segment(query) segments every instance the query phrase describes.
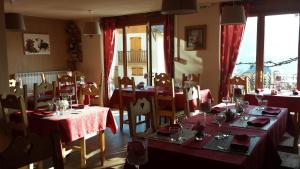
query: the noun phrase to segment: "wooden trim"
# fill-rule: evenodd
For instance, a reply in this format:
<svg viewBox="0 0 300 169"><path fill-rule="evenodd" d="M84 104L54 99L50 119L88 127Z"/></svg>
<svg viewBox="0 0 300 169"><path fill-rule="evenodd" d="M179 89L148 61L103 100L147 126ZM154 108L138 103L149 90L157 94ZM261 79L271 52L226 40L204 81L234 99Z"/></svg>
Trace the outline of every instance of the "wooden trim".
<svg viewBox="0 0 300 169"><path fill-rule="evenodd" d="M299 31L298 46L298 67L297 71L298 69L297 74L297 89L300 90L300 59L299 61L300 55L300 25L299 26ZM300 21L300 18L299 16L299 21ZM299 22L299 25L300 23L300 22Z"/></svg>
<svg viewBox="0 0 300 169"><path fill-rule="evenodd" d="M298 0L256 0L258 1L254 1L250 2L250 6L249 13L252 15L272 15L276 14L293 13L299 13L300 5L300 1Z"/></svg>
<svg viewBox="0 0 300 169"><path fill-rule="evenodd" d="M264 41L265 23L265 16L258 16L257 25L257 47L256 52L257 50L256 57L256 88L263 88L263 75L264 57Z"/></svg>
<svg viewBox="0 0 300 169"><path fill-rule="evenodd" d="M126 35L127 35L126 31L126 27L124 27L126 26L122 27L123 33L123 66L124 64L123 69L123 76L127 76L127 51L126 53L127 49L127 42Z"/></svg>
<svg viewBox="0 0 300 169"><path fill-rule="evenodd" d="M148 37L147 44L149 41L149 44L147 46L147 54L149 53L149 55L147 55L147 68L148 77L147 79L148 85L152 86L152 63L153 65L152 60L152 37L151 39L152 35L152 26L151 22L148 22L147 25L147 39ZM148 51L149 49L149 52Z"/></svg>

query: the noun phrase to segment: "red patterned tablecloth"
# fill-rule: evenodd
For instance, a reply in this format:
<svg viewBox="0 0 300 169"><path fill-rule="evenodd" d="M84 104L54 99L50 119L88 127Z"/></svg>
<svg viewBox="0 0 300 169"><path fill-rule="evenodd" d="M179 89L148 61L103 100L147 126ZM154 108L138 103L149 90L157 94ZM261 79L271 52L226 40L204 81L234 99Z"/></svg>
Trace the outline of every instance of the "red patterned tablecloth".
<svg viewBox="0 0 300 169"><path fill-rule="evenodd" d="M246 134L252 136L257 136L261 137L250 156L238 154L204 149L203 147L212 137L207 137L202 141L197 141L193 138L185 143L181 145L149 139L148 145L149 161L147 164L141 166L141 168L170 168L174 169L185 168L190 168L229 169L273 169L280 168L281 160L277 152L276 147L278 144L280 139L283 135L288 118L288 112L286 108L282 108L280 113L276 118L277 120L270 127L267 131L253 128L236 127L230 126L228 122L224 124L223 129L230 129L232 134ZM205 130L214 137L218 130L217 124L213 123L214 115L206 115L205 118L207 123ZM188 125L194 124L204 119L204 115L202 114L187 119L185 124ZM126 163L125 168L131 168L131 166ZM249 107L253 109L253 106Z"/></svg>
<svg viewBox="0 0 300 169"><path fill-rule="evenodd" d="M41 135L46 135L53 129L57 129L60 133L62 142L71 142L76 140L82 137L92 133L105 130L107 127L110 128L113 133L116 133L117 125L110 109L105 107L93 106L91 107L86 107L83 109L72 110L68 110L61 115L58 115L46 117L37 116L33 114L29 116L29 127L31 131L37 133Z"/></svg>
<svg viewBox="0 0 300 169"><path fill-rule="evenodd" d="M154 97L155 93L154 87L147 87L144 89L136 89L136 96L137 98L146 97ZM179 110L183 110L185 107L185 99L183 91L178 91L180 92L176 92L175 97L175 101L176 109ZM119 90L120 89L116 88L113 93L112 97L110 99L110 107L113 108L118 108L119 100ZM200 91L201 97L203 100L207 100L207 98L212 99L212 97L211 93L209 89L205 89ZM129 91L132 89L128 88L130 89L124 89Z"/></svg>

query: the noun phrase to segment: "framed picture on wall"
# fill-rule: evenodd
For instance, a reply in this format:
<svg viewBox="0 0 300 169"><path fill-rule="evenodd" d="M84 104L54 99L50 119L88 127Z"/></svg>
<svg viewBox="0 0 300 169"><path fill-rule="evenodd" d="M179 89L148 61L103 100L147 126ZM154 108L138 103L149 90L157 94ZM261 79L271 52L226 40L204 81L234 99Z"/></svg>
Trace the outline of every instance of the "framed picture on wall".
<svg viewBox="0 0 300 169"><path fill-rule="evenodd" d="M185 36L186 46L186 50L191 51L195 50L199 50L206 49L206 32L207 26L205 25L197 25L195 26L186 26L185 29Z"/></svg>
<svg viewBox="0 0 300 169"><path fill-rule="evenodd" d="M50 42L49 35L47 34L42 34L28 33L24 33L23 36L24 51L25 55L50 55Z"/></svg>

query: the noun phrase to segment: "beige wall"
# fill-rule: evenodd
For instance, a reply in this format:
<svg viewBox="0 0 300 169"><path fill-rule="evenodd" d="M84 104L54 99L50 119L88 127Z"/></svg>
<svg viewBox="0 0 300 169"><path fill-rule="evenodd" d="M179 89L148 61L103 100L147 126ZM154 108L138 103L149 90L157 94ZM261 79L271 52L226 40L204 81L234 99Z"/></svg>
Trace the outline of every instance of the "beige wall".
<svg viewBox="0 0 300 169"><path fill-rule="evenodd" d="M86 75L86 80L99 83L101 78L100 76L104 77L103 76L102 69L103 65L102 56L102 35L94 35L92 36L82 35L82 44L83 58L82 63L78 63L78 70L82 72ZM79 20L81 21L77 21L77 24L81 30L82 32L83 23L84 25L84 20Z"/></svg>
<svg viewBox="0 0 300 169"><path fill-rule="evenodd" d="M198 13L194 14L184 15L177 15L175 20L176 20L178 24L175 30L175 37L179 37L180 41L179 45L180 47L180 57L186 61L186 65L175 61L175 79L180 80L181 82L182 73L201 73L201 88L207 88L211 89L214 98L218 99L219 78L220 66L219 60L220 40L219 36L220 32L219 21L219 4L214 4L208 8L200 9ZM207 26L207 44L205 50L189 51L185 51L184 28L185 26L204 25L205 23ZM175 38L175 58L177 55L177 41Z"/></svg>
<svg viewBox="0 0 300 169"><path fill-rule="evenodd" d="M66 39L67 41L67 34L65 33L65 29L67 21L54 19L50 19L31 17L25 17L26 32L30 33L34 33L49 34L50 38L50 55L24 55L23 46L23 33L19 32L11 32L7 31L7 45L8 63L8 67L9 73L24 72L44 71L59 70L67 70L67 58L70 56L67 52Z"/></svg>

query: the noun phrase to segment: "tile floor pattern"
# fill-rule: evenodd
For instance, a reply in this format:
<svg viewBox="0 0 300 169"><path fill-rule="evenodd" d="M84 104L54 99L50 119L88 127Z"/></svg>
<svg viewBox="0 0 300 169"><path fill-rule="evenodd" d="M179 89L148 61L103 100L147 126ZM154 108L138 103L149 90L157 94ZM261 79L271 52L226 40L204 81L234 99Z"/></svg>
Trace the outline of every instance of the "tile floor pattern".
<svg viewBox="0 0 300 169"><path fill-rule="evenodd" d="M112 134L109 128L106 132L106 160L104 166L100 166L100 161L99 156L96 155L87 160L87 169L122 169L126 159L126 151L127 139L129 136L129 130L128 125L124 125L123 132L118 130L116 134ZM75 152L70 154L67 158L65 165L65 169L80 169L80 152ZM288 166L294 166L291 168L295 169L299 168L300 164L299 165L300 157L298 156L281 153L281 158L282 156L283 163L288 164ZM88 140L87 143L88 146L86 151L93 150L98 147L98 143L97 136ZM113 111L114 116L119 127L119 116L118 118L119 112L117 111ZM49 162L44 164L44 168L51 168L51 167ZM282 167L282 169L290 169L290 167L288 168ZM142 130L143 126L137 129ZM75 142L74 144L79 144Z"/></svg>

